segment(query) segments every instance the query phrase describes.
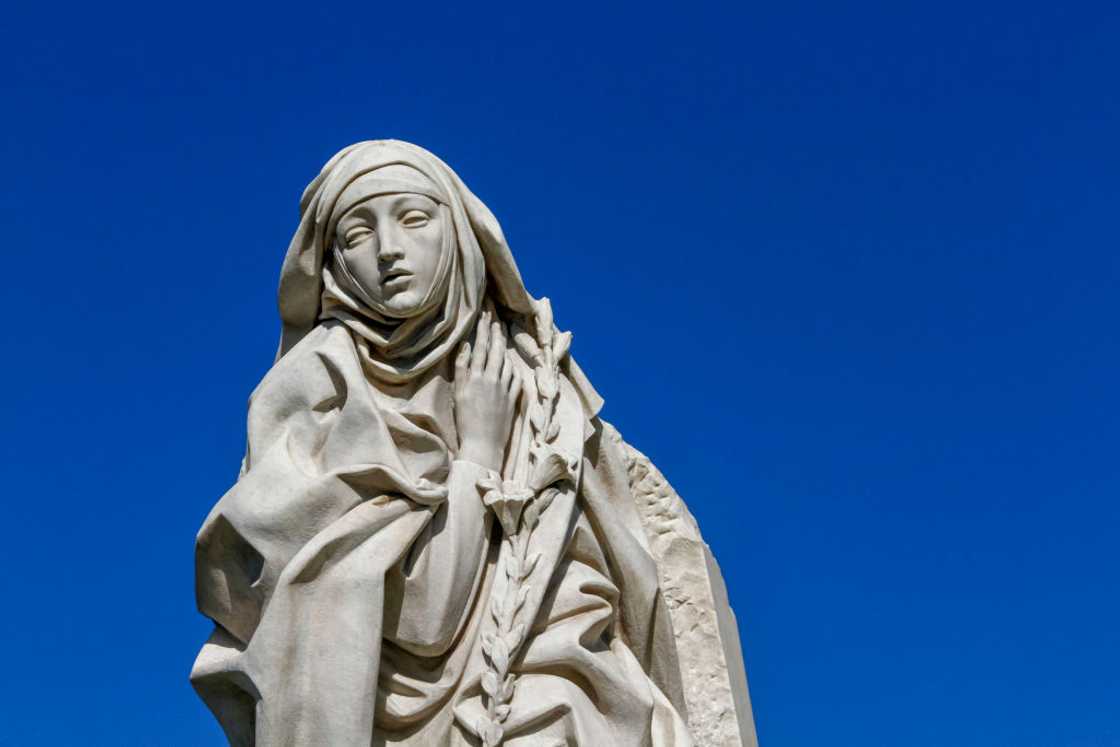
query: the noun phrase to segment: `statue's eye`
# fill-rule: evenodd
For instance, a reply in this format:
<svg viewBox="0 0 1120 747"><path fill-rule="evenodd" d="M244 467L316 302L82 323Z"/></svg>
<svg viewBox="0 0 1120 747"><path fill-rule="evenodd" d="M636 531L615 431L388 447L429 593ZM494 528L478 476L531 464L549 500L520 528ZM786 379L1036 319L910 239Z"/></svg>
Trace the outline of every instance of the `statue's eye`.
<svg viewBox="0 0 1120 747"><path fill-rule="evenodd" d="M401 224L409 228L419 228L427 225L430 219L428 214L418 209L413 209L406 212L400 219Z"/></svg>
<svg viewBox="0 0 1120 747"><path fill-rule="evenodd" d="M346 246L352 246L368 239L373 234L373 230L367 226L356 226L346 231L344 238Z"/></svg>

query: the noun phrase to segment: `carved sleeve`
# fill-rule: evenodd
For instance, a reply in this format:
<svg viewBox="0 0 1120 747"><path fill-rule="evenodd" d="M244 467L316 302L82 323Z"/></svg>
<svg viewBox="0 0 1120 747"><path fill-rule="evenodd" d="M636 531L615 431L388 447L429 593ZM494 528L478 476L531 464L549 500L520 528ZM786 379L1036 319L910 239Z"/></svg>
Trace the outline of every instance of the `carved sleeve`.
<svg viewBox="0 0 1120 747"><path fill-rule="evenodd" d="M476 483L485 472L484 468L471 462L454 460L448 481L448 499L437 510L404 559L391 570L388 579L387 603L400 609L387 609L386 637L420 656L438 656L449 650L474 599L487 552L491 518L480 499Z"/></svg>

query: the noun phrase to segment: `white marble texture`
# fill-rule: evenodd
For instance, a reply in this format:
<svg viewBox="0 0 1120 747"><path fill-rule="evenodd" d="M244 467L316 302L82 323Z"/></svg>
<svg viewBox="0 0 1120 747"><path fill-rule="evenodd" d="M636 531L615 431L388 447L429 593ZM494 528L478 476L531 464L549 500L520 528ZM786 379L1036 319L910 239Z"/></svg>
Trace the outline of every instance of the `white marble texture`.
<svg viewBox="0 0 1120 747"><path fill-rule="evenodd" d="M728 601L725 585L718 565L685 503L655 466L640 452L616 435L627 455L631 487L659 570L661 585L672 619L687 707L689 728L697 745L703 747L741 745L753 747L757 742L736 619Z"/></svg>
<svg viewBox="0 0 1120 747"><path fill-rule="evenodd" d="M298 224L280 270L281 339L276 361L249 399L248 444L239 479L213 508L199 533L196 552L197 606L216 626L197 659L190 678L234 745L510 745L753 745L755 740L736 629L719 573L687 510L659 473L598 416L602 401L571 356L572 335L554 325L551 303L529 295L496 218L447 165L418 146L389 140L357 143L334 156L303 193Z"/></svg>

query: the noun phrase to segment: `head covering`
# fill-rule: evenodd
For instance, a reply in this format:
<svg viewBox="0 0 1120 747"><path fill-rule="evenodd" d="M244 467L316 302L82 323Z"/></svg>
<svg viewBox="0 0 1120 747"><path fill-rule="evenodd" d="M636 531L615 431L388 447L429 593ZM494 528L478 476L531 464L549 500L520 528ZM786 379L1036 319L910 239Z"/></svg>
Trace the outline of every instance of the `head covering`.
<svg viewBox="0 0 1120 747"><path fill-rule="evenodd" d="M476 241L463 244L463 257L459 253L448 197L424 176L410 167L392 164L364 174L353 181L344 189L329 219L325 232L328 247L324 255L323 291L320 303L320 319L339 319L355 333L361 354L368 369L382 380L399 382L424 371L441 358L470 327L484 289L485 271ZM412 312L404 316L392 312L380 301L375 299L355 277L344 252L330 250L339 220L352 207L377 195L401 193L422 194L437 202L442 230L442 244L434 278L423 299Z"/></svg>
<svg viewBox="0 0 1120 747"><path fill-rule="evenodd" d="M277 360L289 351L324 317L341 319L370 349L367 363L375 375L387 381L402 382L423 373L445 357L471 331L486 296L505 310L505 318L523 318L525 329L532 329L531 319L538 305L525 287L509 247L496 218L443 161L422 147L396 140L372 140L351 145L334 155L304 191L300 203L301 218L282 265L278 296L282 328ZM417 316L404 320L393 318L377 308L339 264L324 261L331 253L337 219L358 201L380 194L402 191L421 193L440 203L445 225L445 244L436 283ZM591 415L598 411L602 401L570 357L566 370ZM403 169L379 170L392 165L408 167Z"/></svg>
<svg viewBox="0 0 1120 747"><path fill-rule="evenodd" d="M370 359L376 374L390 381L403 381L422 373L444 357L473 328L489 275L495 300L519 315L532 313L534 303L525 288L496 219L444 162L424 149L401 141L385 140L356 143L333 156L302 194L300 224L290 244L282 269L278 296L282 330L278 359L303 338L323 315L340 319L372 347ZM325 259L330 256L337 219L357 201L379 194L404 191L421 193L439 202L447 223L441 267L427 304L434 306L408 320L393 319L372 305L345 271L335 273ZM391 175L377 176L376 171L390 165L405 165L409 170L393 169Z"/></svg>

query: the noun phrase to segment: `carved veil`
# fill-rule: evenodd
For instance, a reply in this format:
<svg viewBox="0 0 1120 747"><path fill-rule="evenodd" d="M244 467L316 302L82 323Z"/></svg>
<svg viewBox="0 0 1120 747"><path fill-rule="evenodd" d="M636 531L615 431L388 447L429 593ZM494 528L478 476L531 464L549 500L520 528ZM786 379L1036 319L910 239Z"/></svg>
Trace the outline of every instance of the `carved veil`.
<svg viewBox="0 0 1120 747"><path fill-rule="evenodd" d="M396 141L368 141L347 148L332 158L302 194L300 222L282 265L279 297L282 331L277 360L250 398L247 453L240 479L212 510L199 534L196 555L197 605L216 627L193 667L192 682L236 745L503 744L690 745L678 652L657 563L631 487L633 455L598 414L601 400L567 352L568 337L554 327L548 302L529 295L496 219L441 160L419 147ZM466 337L483 308L492 308L511 332L521 375L534 382L549 410L543 416L532 400L523 403L516 418L507 468L474 494L493 508L481 570L471 588L445 589L437 573L424 576L424 552L445 530L444 508L450 494L467 495L454 465L457 440L450 411L448 354ZM451 219L439 290L418 320L389 319L328 262L340 197L349 186L388 165L409 166L423 183L375 188L428 192ZM423 599L464 593L464 613L449 620L446 637L423 634ZM516 478L535 489L538 501L514 502ZM386 398L385 387L406 392Z"/></svg>

